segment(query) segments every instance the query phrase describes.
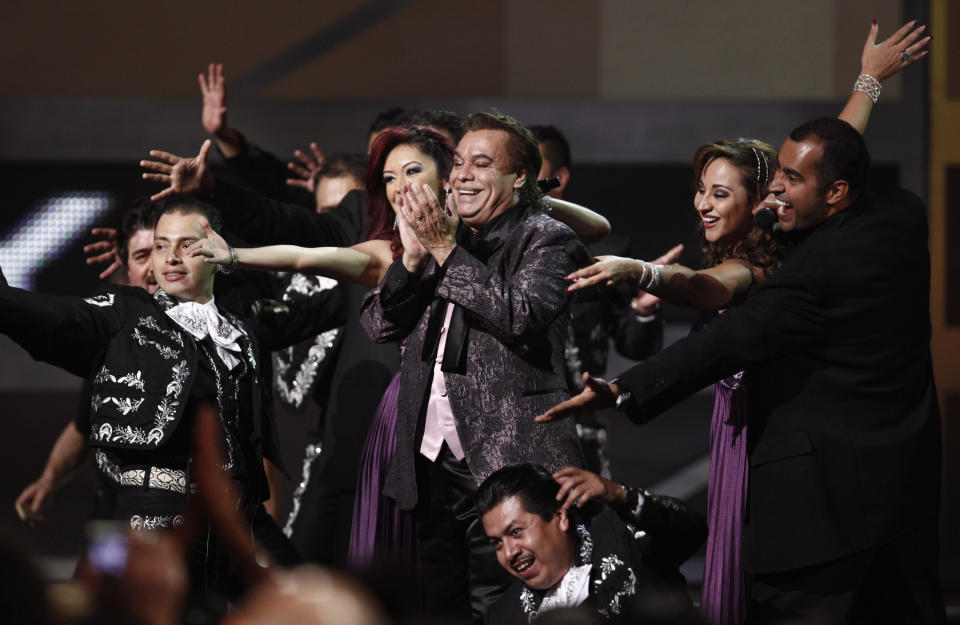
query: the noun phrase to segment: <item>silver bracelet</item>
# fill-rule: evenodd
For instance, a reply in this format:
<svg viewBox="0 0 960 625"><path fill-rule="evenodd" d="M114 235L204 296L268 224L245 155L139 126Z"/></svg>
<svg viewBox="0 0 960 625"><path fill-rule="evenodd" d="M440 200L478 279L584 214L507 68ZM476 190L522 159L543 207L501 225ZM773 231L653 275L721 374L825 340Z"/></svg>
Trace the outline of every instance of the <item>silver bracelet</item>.
<svg viewBox="0 0 960 625"><path fill-rule="evenodd" d="M865 93L872 101L875 105L877 103L881 90L881 83L875 78L868 74L859 74L853 88L853 91L859 91Z"/></svg>
<svg viewBox="0 0 960 625"><path fill-rule="evenodd" d="M230 250L231 261L229 265L220 265L219 268L221 274L227 275L233 272L237 267L239 263L238 255L235 248L228 246L229 252Z"/></svg>
<svg viewBox="0 0 960 625"><path fill-rule="evenodd" d="M650 263L651 271L651 277L649 282L646 288L646 290L656 289L660 285L661 281L661 271L664 265L660 264L654 264Z"/></svg>
<svg viewBox="0 0 960 625"><path fill-rule="evenodd" d="M640 261L642 268L641 276L638 280L638 287L644 290L656 289L660 284L661 280L661 271L664 265L650 263L646 261Z"/></svg>
<svg viewBox="0 0 960 625"><path fill-rule="evenodd" d="M544 212L548 214L552 211L553 208L551 198L545 194L541 199L541 207Z"/></svg>
<svg viewBox="0 0 960 625"><path fill-rule="evenodd" d="M641 274L638 280L638 285L640 289L646 289L645 285L650 278L650 264L645 261L641 261Z"/></svg>

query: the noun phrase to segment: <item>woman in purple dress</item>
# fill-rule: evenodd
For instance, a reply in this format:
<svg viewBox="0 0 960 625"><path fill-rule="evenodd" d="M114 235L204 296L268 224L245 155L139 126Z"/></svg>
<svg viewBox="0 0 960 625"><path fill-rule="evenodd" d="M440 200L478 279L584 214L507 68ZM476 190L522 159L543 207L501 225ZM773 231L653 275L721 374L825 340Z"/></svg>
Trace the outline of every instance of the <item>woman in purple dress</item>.
<svg viewBox="0 0 960 625"><path fill-rule="evenodd" d="M694 157L694 173L698 185L693 204L700 217L699 228L703 237L704 269L697 271L677 265L660 266L642 261L609 256L599 258L596 264L573 273L571 290L602 284L611 285L623 281L633 281L643 289L666 300L718 315L738 302L753 284L760 283L780 262L777 246L769 232L755 225L754 214L763 206L775 212L782 208L774 201L764 201L768 184L777 166L777 151L767 143L750 139L709 143L700 147ZM710 437L710 474L708 484L708 536L700 610L712 625L741 625L746 619L750 583L741 563L741 539L748 481L746 380L742 372L716 383ZM925 27L914 28L915 21L907 24L881 44L875 44L878 26L873 22L863 51L860 73L849 101L839 117L863 133L882 81L927 54L922 50L930 38L918 39Z"/></svg>

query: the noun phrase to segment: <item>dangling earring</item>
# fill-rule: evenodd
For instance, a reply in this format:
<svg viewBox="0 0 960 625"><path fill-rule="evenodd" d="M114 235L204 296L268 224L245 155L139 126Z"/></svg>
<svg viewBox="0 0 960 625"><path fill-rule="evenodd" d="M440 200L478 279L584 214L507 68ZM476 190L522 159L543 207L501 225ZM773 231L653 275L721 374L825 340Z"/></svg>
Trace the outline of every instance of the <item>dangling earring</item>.
<svg viewBox="0 0 960 625"><path fill-rule="evenodd" d="M398 228L398 224L399 216L395 214L395 220L393 225L393 229L395 232Z"/></svg>

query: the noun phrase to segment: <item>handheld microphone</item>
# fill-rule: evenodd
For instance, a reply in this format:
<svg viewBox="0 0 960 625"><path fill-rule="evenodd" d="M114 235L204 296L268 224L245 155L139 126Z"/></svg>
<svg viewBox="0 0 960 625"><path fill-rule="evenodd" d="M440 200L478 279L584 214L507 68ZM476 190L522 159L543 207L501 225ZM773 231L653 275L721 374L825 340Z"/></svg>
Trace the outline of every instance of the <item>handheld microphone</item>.
<svg viewBox="0 0 960 625"><path fill-rule="evenodd" d="M779 220L775 210L767 206L763 206L758 209L754 215L754 221L757 226L765 230L772 230Z"/></svg>

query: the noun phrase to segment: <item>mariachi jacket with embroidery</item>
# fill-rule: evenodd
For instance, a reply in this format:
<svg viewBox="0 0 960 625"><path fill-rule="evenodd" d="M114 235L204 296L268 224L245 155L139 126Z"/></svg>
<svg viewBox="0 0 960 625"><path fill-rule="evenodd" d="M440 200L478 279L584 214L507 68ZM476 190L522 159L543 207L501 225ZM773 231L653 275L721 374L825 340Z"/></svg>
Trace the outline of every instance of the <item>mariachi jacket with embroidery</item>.
<svg viewBox="0 0 960 625"><path fill-rule="evenodd" d="M584 521L576 526L576 546L573 565L591 564L587 601L583 604L605 618L621 614L632 596L645 591L672 590L685 597L685 581L678 567L698 550L706 539L707 529L704 518L677 499L632 489L628 505L616 509L603 508ZM525 625L536 620L545 593L528 587L516 579L499 600L490 607L485 620L490 625ZM584 508L589 514L591 505Z"/></svg>
<svg viewBox="0 0 960 625"><path fill-rule="evenodd" d="M37 359L90 379L90 443L98 447L120 450L155 450L169 441L183 417L189 393L198 370L199 351L193 338L177 326L163 311L177 303L160 291L154 296L139 288L119 287L91 298L46 295L4 286L0 288L0 329ZM271 456L275 435L268 411L263 409L259 389L254 388L251 404L254 427L265 437L264 447ZM254 380L258 378L257 345L253 333L247 330L241 342L244 362L254 370ZM243 325L226 311L220 311L239 326Z"/></svg>

